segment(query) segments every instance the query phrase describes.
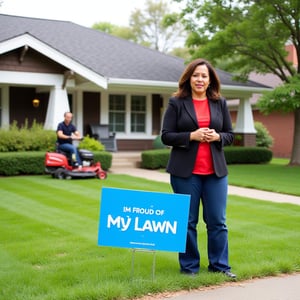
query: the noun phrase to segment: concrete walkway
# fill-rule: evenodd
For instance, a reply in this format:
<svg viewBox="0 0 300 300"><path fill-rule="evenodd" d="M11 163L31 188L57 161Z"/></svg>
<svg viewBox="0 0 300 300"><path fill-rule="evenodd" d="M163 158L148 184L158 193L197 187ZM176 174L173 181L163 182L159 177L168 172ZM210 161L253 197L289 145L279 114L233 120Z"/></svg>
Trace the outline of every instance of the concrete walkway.
<svg viewBox="0 0 300 300"><path fill-rule="evenodd" d="M172 300L300 300L300 274L294 274L292 275L287 275L253 280L249 281L239 282L229 284L227 283L222 286L212 287L190 292L181 292L177 295L169 297L167 299ZM159 298L162 299L166 299L166 298Z"/></svg>
<svg viewBox="0 0 300 300"><path fill-rule="evenodd" d="M188 292L189 291L182 291L174 294L168 293L160 295L146 296L140 300L160 300L164 299L173 300L255 300L300 300L300 273L289 275L282 275L275 277L271 277L241 282L237 282L227 283L221 286L210 287ZM257 190L233 186L229 186L229 194L251 198L281 203L288 203L300 205L300 197ZM154 181L165 182L169 183L169 175L156 170L147 170L135 167L126 166L121 164L119 165L113 163L109 173L116 174L124 174L137 177L140 177Z"/></svg>
<svg viewBox="0 0 300 300"><path fill-rule="evenodd" d="M234 186L229 186L228 191L229 195L236 195L256 199L261 200L265 200L280 203L288 203L300 205L300 197L295 196L264 191ZM140 177L154 181L164 182L169 183L170 179L169 180L170 175L168 173L164 173L156 170L148 170L139 168L124 166L119 166L115 165L110 169L110 173L132 175L130 176Z"/></svg>

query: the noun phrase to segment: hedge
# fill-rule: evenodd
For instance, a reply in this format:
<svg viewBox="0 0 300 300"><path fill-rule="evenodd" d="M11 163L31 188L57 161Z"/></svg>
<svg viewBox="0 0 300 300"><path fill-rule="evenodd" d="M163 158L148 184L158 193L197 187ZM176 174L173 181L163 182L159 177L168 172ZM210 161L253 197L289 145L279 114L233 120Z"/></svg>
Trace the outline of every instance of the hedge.
<svg viewBox="0 0 300 300"><path fill-rule="evenodd" d="M9 176L19 175L43 174L45 173L45 168L44 164L45 158L45 152L39 151L26 151L24 152L10 152L0 153L0 175ZM100 161L102 169L107 170L111 167L112 161L112 154L108 152L104 151L94 151L94 161Z"/></svg>
<svg viewBox="0 0 300 300"><path fill-rule="evenodd" d="M225 147L224 152L227 164L256 164L267 163L271 161L273 155L271 150L266 148L258 147L244 147L233 146L229 147ZM170 153L170 149L169 149L149 150L143 151L141 155L142 162L141 163L142 168L149 169L153 169L166 168ZM184 160L182 163L184 164Z"/></svg>
<svg viewBox="0 0 300 300"><path fill-rule="evenodd" d="M236 147L226 147L224 148L224 152L227 163L228 164L261 164L270 162L273 156L273 154L271 150L267 148L261 147L240 147L234 146Z"/></svg>
<svg viewBox="0 0 300 300"><path fill-rule="evenodd" d="M165 168L167 164L169 157L170 153L170 149L164 149L146 150L141 153L141 167L147 169L152 169Z"/></svg>

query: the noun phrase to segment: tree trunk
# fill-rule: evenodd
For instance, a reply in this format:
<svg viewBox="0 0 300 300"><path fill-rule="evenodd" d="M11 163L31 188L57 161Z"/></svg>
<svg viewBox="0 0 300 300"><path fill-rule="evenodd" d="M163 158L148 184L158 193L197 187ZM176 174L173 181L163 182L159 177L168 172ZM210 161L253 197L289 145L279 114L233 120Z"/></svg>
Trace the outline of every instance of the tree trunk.
<svg viewBox="0 0 300 300"><path fill-rule="evenodd" d="M289 165L294 166L300 166L300 108L297 108L294 113L294 134L293 141L292 154L290 160Z"/></svg>

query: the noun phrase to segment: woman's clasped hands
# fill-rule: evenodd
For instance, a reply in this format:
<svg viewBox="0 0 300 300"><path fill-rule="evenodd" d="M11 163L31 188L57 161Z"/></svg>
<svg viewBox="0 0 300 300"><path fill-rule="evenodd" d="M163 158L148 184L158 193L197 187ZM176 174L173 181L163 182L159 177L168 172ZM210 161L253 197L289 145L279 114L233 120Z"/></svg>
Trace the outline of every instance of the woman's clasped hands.
<svg viewBox="0 0 300 300"><path fill-rule="evenodd" d="M205 127L203 128L199 128L191 133L190 136L190 140L192 140L202 142L208 142L208 143L216 141L220 141L220 136L214 129L210 129L210 128Z"/></svg>

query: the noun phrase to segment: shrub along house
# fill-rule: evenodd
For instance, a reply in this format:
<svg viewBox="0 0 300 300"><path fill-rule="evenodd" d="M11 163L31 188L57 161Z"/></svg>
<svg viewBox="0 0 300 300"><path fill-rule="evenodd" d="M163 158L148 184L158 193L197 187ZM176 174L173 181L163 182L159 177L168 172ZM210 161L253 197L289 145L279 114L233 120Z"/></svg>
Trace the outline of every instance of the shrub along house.
<svg viewBox="0 0 300 300"><path fill-rule="evenodd" d="M45 128L55 130L57 125L62 120L64 111L72 111L74 115L74 123L82 134L89 134L89 124L108 124L111 132L116 132L116 137L118 150L143 150L152 148L153 141L160 132L162 116L171 94L176 90L178 80L185 66L183 59L161 53L99 31L77 25L71 22L0 15L0 127L5 128L15 120L21 126L27 119L29 124L34 120L43 124ZM252 94L264 91L267 87L253 81L242 83L233 81L230 74L217 69L222 85L222 94L228 99L240 99L236 121L238 132L244 135L244 145L255 145L255 132L251 107L249 100Z"/></svg>

